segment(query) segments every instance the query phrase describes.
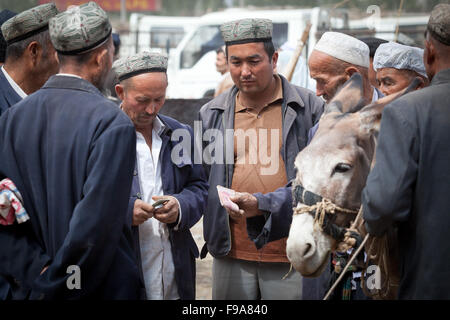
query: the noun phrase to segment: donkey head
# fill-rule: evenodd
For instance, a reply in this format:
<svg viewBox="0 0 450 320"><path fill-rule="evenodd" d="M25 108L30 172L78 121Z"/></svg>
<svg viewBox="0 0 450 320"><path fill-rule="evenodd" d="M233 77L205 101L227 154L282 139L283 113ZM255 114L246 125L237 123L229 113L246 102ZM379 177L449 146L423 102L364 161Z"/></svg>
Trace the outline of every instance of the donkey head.
<svg viewBox="0 0 450 320"><path fill-rule="evenodd" d="M415 81L409 87L401 92L383 98L374 103L364 106L362 86L362 77L358 74L354 74L343 86L326 108L320 120L318 129L311 143L298 154L295 163L297 174L293 186L293 191L298 186L302 186L302 190L307 190L312 194L328 199L334 204L342 208L357 211L360 205L361 193L366 181L374 155L378 130L384 106L417 85ZM319 226L315 225L314 212L310 214L294 214L287 242L287 255L294 268L304 276L314 277L320 275L326 265L331 251L335 250L337 243L336 239ZM329 222L340 227L349 227L351 220L355 218L354 214L337 212L329 218ZM305 205L294 192L294 207L299 209Z"/></svg>

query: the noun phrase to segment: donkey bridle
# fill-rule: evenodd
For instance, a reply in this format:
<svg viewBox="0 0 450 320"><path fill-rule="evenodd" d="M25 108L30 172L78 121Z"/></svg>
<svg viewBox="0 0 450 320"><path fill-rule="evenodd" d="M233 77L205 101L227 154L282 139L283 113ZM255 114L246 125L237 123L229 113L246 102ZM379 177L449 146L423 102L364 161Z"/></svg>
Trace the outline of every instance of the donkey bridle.
<svg viewBox="0 0 450 320"><path fill-rule="evenodd" d="M358 211L353 210L340 207L334 204L329 200L325 199L327 201L333 205L333 212L326 212L322 225L320 226L325 233L332 237L339 242L343 240L346 232L348 232L347 227L341 227L334 223L336 217L335 212L343 212L357 215ZM305 189L302 185L298 184L292 189L293 197L293 204L294 210L299 202L300 202L307 206L312 207L321 202L324 201L323 197L310 191ZM316 219L316 209L311 208L313 209L306 211Z"/></svg>

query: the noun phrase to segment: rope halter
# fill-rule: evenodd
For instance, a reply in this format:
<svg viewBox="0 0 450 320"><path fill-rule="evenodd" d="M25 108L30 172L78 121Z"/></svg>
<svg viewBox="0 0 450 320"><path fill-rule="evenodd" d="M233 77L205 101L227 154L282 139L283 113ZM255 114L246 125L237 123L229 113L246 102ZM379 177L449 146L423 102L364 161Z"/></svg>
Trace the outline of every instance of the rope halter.
<svg viewBox="0 0 450 320"><path fill-rule="evenodd" d="M330 200L305 189L300 185L296 185L293 189L293 197L294 203L293 214L295 215L307 213L311 214L314 218L314 227L322 231L331 236L339 242L345 238L345 234L349 231L345 227L341 227L332 222L333 218L329 216L334 216L335 213L358 214L358 210L352 210L338 206ZM296 205L301 202L304 206L299 207Z"/></svg>

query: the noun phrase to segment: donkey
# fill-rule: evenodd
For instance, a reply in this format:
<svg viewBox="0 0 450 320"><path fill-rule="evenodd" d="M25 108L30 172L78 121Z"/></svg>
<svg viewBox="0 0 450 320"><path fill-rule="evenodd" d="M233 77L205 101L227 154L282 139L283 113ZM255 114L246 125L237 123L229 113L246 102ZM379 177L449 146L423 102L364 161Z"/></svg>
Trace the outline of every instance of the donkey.
<svg viewBox="0 0 450 320"><path fill-rule="evenodd" d="M384 106L405 93L417 87L418 81L413 81L410 86L402 91L383 98L371 104L364 106L362 86L362 77L358 74L354 74L343 86L327 106L320 120L318 129L310 144L299 153L295 161L297 172L293 185L294 213L286 245L287 256L293 267L305 277L317 277L322 273L329 260L330 253L336 250L338 244L344 236L345 230L355 218L361 203L361 194L375 157L376 138ZM328 213L319 220L317 211L300 210L317 203L323 199L327 199L332 205L334 214ZM296 211L306 211L311 214L295 214Z"/></svg>

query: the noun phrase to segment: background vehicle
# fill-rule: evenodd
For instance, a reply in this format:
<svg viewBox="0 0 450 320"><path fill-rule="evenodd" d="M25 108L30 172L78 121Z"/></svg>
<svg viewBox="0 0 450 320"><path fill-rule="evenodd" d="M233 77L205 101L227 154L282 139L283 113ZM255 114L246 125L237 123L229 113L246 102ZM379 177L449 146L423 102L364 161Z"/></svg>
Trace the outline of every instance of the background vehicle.
<svg viewBox="0 0 450 320"><path fill-rule="evenodd" d="M168 53L179 44L185 35L195 27L198 17L184 17L162 16L146 15L134 13L130 15L129 30L128 34L122 32L121 37L122 46L121 47L121 55L125 56L144 51L155 50Z"/></svg>

